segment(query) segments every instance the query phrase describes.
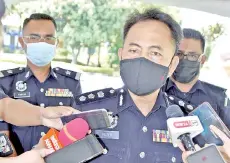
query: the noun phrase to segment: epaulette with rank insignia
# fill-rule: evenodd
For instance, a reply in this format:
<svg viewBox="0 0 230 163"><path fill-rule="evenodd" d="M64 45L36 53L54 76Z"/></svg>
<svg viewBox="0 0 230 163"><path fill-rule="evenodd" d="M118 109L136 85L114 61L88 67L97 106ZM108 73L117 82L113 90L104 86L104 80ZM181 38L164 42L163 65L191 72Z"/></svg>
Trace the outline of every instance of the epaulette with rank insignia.
<svg viewBox="0 0 230 163"><path fill-rule="evenodd" d="M214 85L207 82L202 81L202 83L214 92L219 93L223 93L227 91L227 89Z"/></svg>
<svg viewBox="0 0 230 163"><path fill-rule="evenodd" d="M14 75L21 73L25 71L25 68L23 67L18 67L20 68L11 69L0 71L0 78L2 78Z"/></svg>
<svg viewBox="0 0 230 163"><path fill-rule="evenodd" d="M80 95L75 98L77 100L75 100L77 105L80 105L93 102L96 101L97 101L109 98L117 96L117 93L115 89L111 88L105 88L107 89L103 89L90 92L86 93Z"/></svg>
<svg viewBox="0 0 230 163"><path fill-rule="evenodd" d="M81 73L69 70L58 67L54 68L53 67L54 72L55 72L64 76L69 77L76 80L80 80Z"/></svg>
<svg viewBox="0 0 230 163"><path fill-rule="evenodd" d="M220 105L228 106L229 104L229 99L227 95L226 94L227 89L221 87L205 82L203 82L204 88L205 86L208 91L208 95L209 93L213 99L213 101L215 101L219 103L220 103Z"/></svg>

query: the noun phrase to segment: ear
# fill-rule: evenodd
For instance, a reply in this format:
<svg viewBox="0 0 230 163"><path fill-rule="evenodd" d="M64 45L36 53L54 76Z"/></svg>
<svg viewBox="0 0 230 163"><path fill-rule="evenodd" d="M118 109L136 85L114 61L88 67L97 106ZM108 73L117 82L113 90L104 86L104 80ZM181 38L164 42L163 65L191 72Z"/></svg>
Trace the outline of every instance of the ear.
<svg viewBox="0 0 230 163"><path fill-rule="evenodd" d="M168 76L169 77L172 75L176 68L179 63L179 57L178 56L174 56L171 63L169 67L169 71Z"/></svg>
<svg viewBox="0 0 230 163"><path fill-rule="evenodd" d="M20 38L18 40L22 48L25 49L26 47L25 43L24 42L22 37L18 37Z"/></svg>
<svg viewBox="0 0 230 163"><path fill-rule="evenodd" d="M200 60L201 65L202 65L206 62L207 58L206 54L205 56L204 54L201 58L201 62Z"/></svg>
<svg viewBox="0 0 230 163"><path fill-rule="evenodd" d="M118 51L119 60L121 61L122 59L122 53L123 49L121 48L119 48Z"/></svg>

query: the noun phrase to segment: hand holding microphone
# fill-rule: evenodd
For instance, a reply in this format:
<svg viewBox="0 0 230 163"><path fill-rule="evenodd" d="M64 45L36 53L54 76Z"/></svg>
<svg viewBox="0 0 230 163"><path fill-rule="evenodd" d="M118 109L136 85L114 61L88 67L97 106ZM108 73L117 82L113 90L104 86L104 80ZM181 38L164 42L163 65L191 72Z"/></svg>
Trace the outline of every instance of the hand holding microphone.
<svg viewBox="0 0 230 163"><path fill-rule="evenodd" d="M171 105L166 109L166 113L168 120L167 119L167 124L172 141L174 147L178 147L177 146L180 141L183 145L186 151L195 151L195 149L194 145L192 141L192 138L196 136L202 132L203 130L203 128L198 117L196 116L190 116L184 117L184 113L182 111L179 106L175 105Z"/></svg>
<svg viewBox="0 0 230 163"><path fill-rule="evenodd" d="M48 149L47 149L43 148L45 149L33 150L23 153L22 155L16 157L0 158L0 162L9 163L45 163L44 159L43 158L51 153L52 152Z"/></svg>
<svg viewBox="0 0 230 163"><path fill-rule="evenodd" d="M89 131L89 126L87 122L84 119L80 118L76 118L65 125L61 131L59 132L56 130L51 128L48 132L43 138L44 141L47 148L49 149L53 149L53 152L58 150L66 146L71 144L76 141L80 140L86 136Z"/></svg>

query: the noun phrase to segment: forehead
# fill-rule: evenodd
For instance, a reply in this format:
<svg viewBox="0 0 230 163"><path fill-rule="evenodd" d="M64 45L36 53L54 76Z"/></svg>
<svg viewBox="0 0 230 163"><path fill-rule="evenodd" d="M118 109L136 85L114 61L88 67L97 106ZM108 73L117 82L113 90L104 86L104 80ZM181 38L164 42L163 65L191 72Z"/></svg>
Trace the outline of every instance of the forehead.
<svg viewBox="0 0 230 163"><path fill-rule="evenodd" d="M56 30L55 31L55 27L52 21L48 20L32 20L25 26L24 33L28 34L32 33L39 34L54 34Z"/></svg>
<svg viewBox="0 0 230 163"><path fill-rule="evenodd" d="M159 21L155 20L145 20L147 21L142 21L132 26L129 31L126 38L125 42L133 42L137 43L141 42L144 44L142 45L150 46L154 43L156 43L163 47L164 44L172 44L173 41L170 29L169 28L167 25Z"/></svg>
<svg viewBox="0 0 230 163"><path fill-rule="evenodd" d="M182 40L179 47L179 50L183 51L194 52L198 52L202 51L202 48L201 41L197 39L189 39L191 38L187 39L186 38Z"/></svg>

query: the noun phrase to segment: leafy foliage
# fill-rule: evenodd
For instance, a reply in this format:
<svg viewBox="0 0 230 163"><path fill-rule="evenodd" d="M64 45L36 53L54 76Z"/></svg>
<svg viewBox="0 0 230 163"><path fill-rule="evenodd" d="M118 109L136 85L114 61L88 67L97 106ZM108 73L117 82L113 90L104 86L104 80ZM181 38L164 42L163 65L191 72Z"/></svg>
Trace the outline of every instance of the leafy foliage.
<svg viewBox="0 0 230 163"><path fill-rule="evenodd" d="M224 34L224 26L221 24L217 23L214 25L210 25L206 28L204 28L203 27L202 32L205 37L206 41L206 48L205 55L206 55L208 59L209 57L212 52L213 43L222 35Z"/></svg>

